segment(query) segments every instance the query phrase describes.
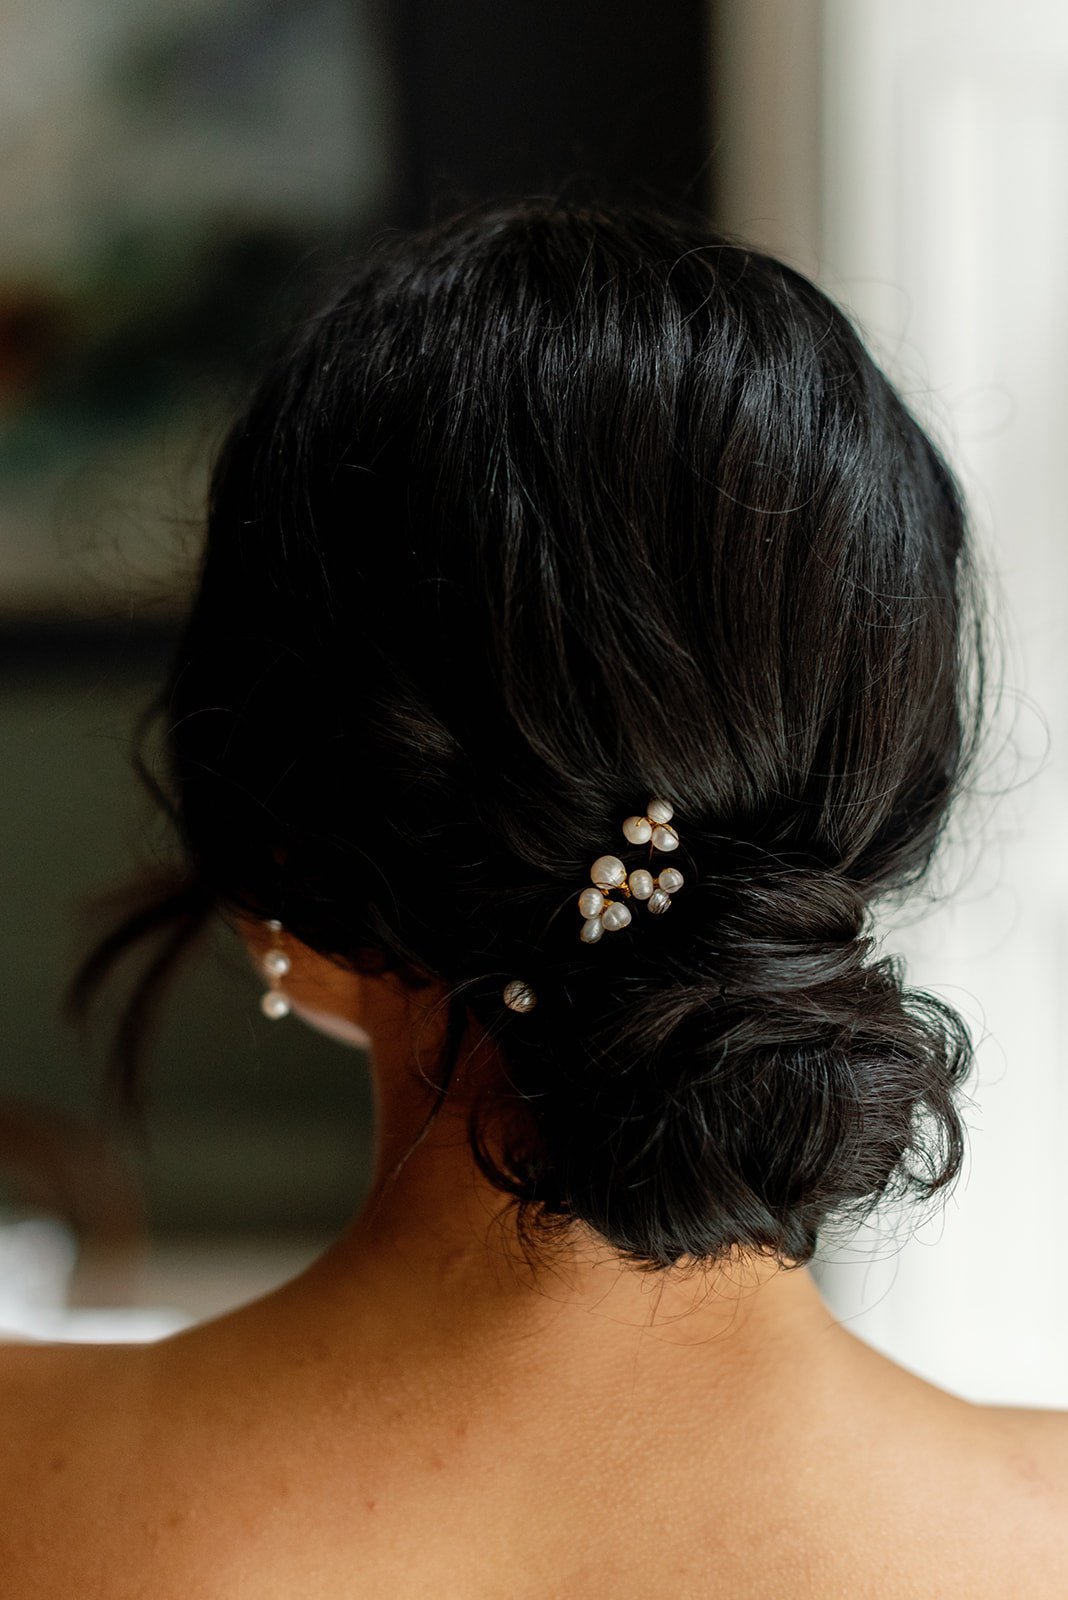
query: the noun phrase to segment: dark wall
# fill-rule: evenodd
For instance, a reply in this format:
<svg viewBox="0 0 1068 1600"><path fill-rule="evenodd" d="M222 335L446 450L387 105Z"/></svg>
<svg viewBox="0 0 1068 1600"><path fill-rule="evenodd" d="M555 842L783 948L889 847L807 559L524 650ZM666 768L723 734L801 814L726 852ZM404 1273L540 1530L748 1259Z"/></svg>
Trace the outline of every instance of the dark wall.
<svg viewBox="0 0 1068 1600"><path fill-rule="evenodd" d="M417 223L465 200L512 191L546 192L573 179L593 181L601 192L616 198L639 198L644 194L676 196L702 207L709 197L707 5L684 0L661 6L630 0L401 0L389 7L396 67L398 131L398 211L404 223Z"/></svg>

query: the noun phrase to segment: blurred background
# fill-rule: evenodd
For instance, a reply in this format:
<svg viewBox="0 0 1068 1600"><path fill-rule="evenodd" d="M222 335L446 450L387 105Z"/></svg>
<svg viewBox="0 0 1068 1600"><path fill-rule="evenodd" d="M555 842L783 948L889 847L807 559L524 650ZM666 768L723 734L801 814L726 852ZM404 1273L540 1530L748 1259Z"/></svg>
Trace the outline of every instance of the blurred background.
<svg viewBox="0 0 1068 1600"><path fill-rule="evenodd" d="M1065 357L1068 352L1068 11L1051 0L677 0L665 8L623 0L451 0L15 0L6 9L0 90L0 971L0 1328L61 1337L148 1338L257 1294L308 1261L359 1206L368 1179L372 1109L363 1057L291 1023L266 1023L245 954L220 931L170 992L155 1039L145 1129L124 1129L99 1111L104 1026L83 1045L59 1017L63 986L102 918L93 896L165 850L166 832L131 767L133 732L171 649L197 558L207 465L235 404L275 336L370 238L484 196L592 185L613 198L677 197L810 274L845 305L965 480L1002 641L1005 689L982 791L954 822L936 890L883 931L912 978L962 1009L980 1044L967 1173L949 1203L910 1239L897 1216L827 1243L815 1270L827 1299L858 1333L937 1382L972 1398L1068 1406L1068 1279L1056 1254L1066 1218L1060 1177L1068 1127L1068 854L1059 845L1068 808L1068 575Z"/></svg>

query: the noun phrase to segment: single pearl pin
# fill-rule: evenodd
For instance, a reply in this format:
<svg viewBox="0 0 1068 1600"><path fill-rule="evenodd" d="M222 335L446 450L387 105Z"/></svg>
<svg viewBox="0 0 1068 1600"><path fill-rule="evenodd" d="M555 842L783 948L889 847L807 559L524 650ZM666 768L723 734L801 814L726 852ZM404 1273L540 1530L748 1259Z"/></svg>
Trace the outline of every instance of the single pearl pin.
<svg viewBox="0 0 1068 1600"><path fill-rule="evenodd" d="M502 997L505 1005L516 1013L525 1013L531 1011L537 1003L537 998L535 992L530 985L518 979L513 979L506 984L502 992Z"/></svg>

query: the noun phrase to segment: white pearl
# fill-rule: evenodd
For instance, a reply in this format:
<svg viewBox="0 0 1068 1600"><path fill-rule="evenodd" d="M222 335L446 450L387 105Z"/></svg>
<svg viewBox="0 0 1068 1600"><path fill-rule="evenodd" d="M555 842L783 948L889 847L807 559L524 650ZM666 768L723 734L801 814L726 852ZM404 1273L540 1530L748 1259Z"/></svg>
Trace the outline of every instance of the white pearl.
<svg viewBox="0 0 1068 1600"><path fill-rule="evenodd" d="M263 966L268 975L276 977L284 977L291 971L291 962L289 956L281 950L271 950L266 953L263 959Z"/></svg>
<svg viewBox="0 0 1068 1600"><path fill-rule="evenodd" d="M673 851L678 847L679 841L678 836L674 829L668 826L657 826L652 832L652 842L654 847L663 852Z"/></svg>
<svg viewBox="0 0 1068 1600"><path fill-rule="evenodd" d="M620 902L612 902L606 908L601 919L606 931L617 931L627 926L632 921L632 915L628 906Z"/></svg>
<svg viewBox="0 0 1068 1600"><path fill-rule="evenodd" d="M652 874L647 869L636 869L630 873L628 882L632 895L639 900L646 900L652 895L655 885Z"/></svg>
<svg viewBox="0 0 1068 1600"><path fill-rule="evenodd" d="M513 979L505 985L502 995L505 1005L516 1012L523 1013L531 1011L536 1003L536 996L532 988L521 980Z"/></svg>
<svg viewBox="0 0 1068 1600"><path fill-rule="evenodd" d="M666 823L670 821L673 815L673 808L670 803L662 799L653 798L648 801L646 815L654 823Z"/></svg>
<svg viewBox="0 0 1068 1600"><path fill-rule="evenodd" d="M266 1017L272 1020L278 1020L288 1015L290 1011L290 1004L286 997L277 990L267 990L261 998L261 1010Z"/></svg>
<svg viewBox="0 0 1068 1600"><path fill-rule="evenodd" d="M659 873L657 881L659 887L669 894L676 892L684 883L684 876L679 869L669 867L664 869Z"/></svg>
<svg viewBox="0 0 1068 1600"><path fill-rule="evenodd" d="M273 918L267 920L265 925L272 933L277 933L282 931L282 921Z"/></svg>
<svg viewBox="0 0 1068 1600"><path fill-rule="evenodd" d="M626 870L622 861L614 855L605 855L598 858L591 868L591 878L594 883L603 888L618 887L626 880Z"/></svg>
<svg viewBox="0 0 1068 1600"><path fill-rule="evenodd" d="M637 845L643 844L649 841L652 831L652 824L646 816L630 816L622 823L622 830L625 837L630 843Z"/></svg>
<svg viewBox="0 0 1068 1600"><path fill-rule="evenodd" d="M670 908L671 904L670 894L659 888L654 891L648 902L648 908L651 913L657 915L662 914Z"/></svg>
<svg viewBox="0 0 1068 1600"><path fill-rule="evenodd" d="M592 918L599 916L605 905L605 896L600 889L591 887L583 890L578 899L578 907L582 915L586 918Z"/></svg>
<svg viewBox="0 0 1068 1600"><path fill-rule="evenodd" d="M584 923L579 936L583 943L595 943L602 937L604 930L604 924L601 917L593 917Z"/></svg>

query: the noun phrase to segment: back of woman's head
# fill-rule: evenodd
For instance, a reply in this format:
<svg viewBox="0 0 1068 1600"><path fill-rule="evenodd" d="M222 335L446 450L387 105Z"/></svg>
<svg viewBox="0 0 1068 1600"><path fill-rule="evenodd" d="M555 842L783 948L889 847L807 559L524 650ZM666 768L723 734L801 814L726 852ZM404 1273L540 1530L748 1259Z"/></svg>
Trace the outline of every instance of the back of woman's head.
<svg viewBox="0 0 1068 1600"><path fill-rule="evenodd" d="M387 237L276 361L218 457L202 576L166 700L176 808L193 872L214 905L280 919L296 938L344 963L444 981L456 1019L472 1013L501 1049L506 1075L471 1120L472 1149L492 1181L518 1198L522 1225L584 1223L632 1260L662 1265L742 1247L806 1261L827 1216L860 1212L886 1193L931 1193L959 1171L963 1135L953 1096L971 1062L968 1031L942 1001L903 989L898 961L876 957L868 920L872 902L924 875L974 749L965 515L952 473L833 303L796 271L690 220L648 210L531 201L476 209L413 236ZM656 795L674 805L685 886L664 914L585 945L576 903L596 856L625 850L619 824ZM517 976L537 992L533 1011L509 1011L501 988Z"/></svg>

